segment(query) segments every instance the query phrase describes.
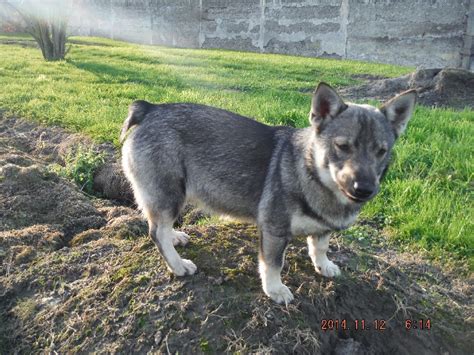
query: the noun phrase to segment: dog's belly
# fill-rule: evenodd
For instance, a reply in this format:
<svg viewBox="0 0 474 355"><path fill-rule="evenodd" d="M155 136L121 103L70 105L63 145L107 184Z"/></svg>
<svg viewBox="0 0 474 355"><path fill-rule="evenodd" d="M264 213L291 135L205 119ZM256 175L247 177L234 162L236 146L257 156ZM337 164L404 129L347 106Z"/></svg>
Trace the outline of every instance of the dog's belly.
<svg viewBox="0 0 474 355"><path fill-rule="evenodd" d="M254 206L250 203L244 204L246 203L236 204L234 199L229 199L227 202L226 199L219 199L218 203L209 200L209 197L201 196L193 193L186 196L186 202L198 208L203 212L220 217L220 219L237 221L247 223L256 223L256 206Z"/></svg>

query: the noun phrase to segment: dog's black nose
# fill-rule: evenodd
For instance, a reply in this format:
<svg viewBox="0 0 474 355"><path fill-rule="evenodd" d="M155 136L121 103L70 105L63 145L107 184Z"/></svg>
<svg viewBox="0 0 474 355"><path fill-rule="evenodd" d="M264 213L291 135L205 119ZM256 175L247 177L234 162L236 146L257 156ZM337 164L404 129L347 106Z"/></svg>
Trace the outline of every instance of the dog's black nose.
<svg viewBox="0 0 474 355"><path fill-rule="evenodd" d="M358 198L364 199L369 197L374 193L375 189L376 188L372 185L374 184L359 181L355 181L353 186L354 190L354 196Z"/></svg>

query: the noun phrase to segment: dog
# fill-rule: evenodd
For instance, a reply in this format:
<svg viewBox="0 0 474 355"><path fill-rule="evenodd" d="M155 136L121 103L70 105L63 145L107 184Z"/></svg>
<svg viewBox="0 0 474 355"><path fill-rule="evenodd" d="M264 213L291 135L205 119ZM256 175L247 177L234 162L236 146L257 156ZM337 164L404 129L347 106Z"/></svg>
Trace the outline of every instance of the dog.
<svg viewBox="0 0 474 355"><path fill-rule="evenodd" d="M182 103L157 105L142 101L132 102L121 132L123 170L132 187L137 204L147 218L150 236L160 251L169 269L178 276L195 274L197 268L192 261L181 258L175 249L176 245L186 245L190 236L173 229L173 224L186 202L201 205L207 210L257 224L260 233L259 250L259 271L264 292L275 302L288 304L294 298L289 288L282 283L280 275L287 246L293 236L306 235L309 255L317 272L328 278L340 275L340 268L326 256L331 232L346 229L354 222L363 205L377 194L381 180L388 167L392 148L396 140L405 129L414 109L417 97L415 90L409 90L391 99L379 108L351 103L345 103L335 90L325 83L320 83L313 94L309 116L310 126L302 129L280 126L270 126L225 110L198 104Z"/></svg>

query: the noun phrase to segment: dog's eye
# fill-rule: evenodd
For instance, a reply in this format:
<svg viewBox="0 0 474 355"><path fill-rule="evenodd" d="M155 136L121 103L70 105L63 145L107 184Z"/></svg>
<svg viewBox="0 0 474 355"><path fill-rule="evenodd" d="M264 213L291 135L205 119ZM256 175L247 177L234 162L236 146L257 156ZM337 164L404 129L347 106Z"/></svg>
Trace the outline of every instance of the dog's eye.
<svg viewBox="0 0 474 355"><path fill-rule="evenodd" d="M350 145L346 143L335 143L336 148L342 152L349 152L350 150Z"/></svg>
<svg viewBox="0 0 474 355"><path fill-rule="evenodd" d="M381 148L377 153L378 156L381 157L385 155L387 151L385 148Z"/></svg>

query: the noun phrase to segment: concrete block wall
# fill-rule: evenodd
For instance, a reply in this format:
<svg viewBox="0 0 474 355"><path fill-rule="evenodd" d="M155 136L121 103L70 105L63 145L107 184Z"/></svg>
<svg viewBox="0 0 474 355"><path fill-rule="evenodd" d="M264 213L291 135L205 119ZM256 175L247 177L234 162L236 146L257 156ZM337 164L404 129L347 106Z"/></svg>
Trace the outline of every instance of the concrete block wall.
<svg viewBox="0 0 474 355"><path fill-rule="evenodd" d="M457 67L461 65L461 49L463 45L463 35L466 29L466 18L470 0L351 0L349 6L347 46L347 53L349 58L406 64L424 65L431 67L442 67L447 65Z"/></svg>
<svg viewBox="0 0 474 355"><path fill-rule="evenodd" d="M275 1L261 0L248 0L230 1L202 0L202 24L200 36L200 47L209 48L226 48L265 52L295 54L307 56L330 56L343 57L345 53L345 29L342 24L344 13L341 9L343 0L309 0L303 1L279 0Z"/></svg>
<svg viewBox="0 0 474 355"><path fill-rule="evenodd" d="M72 32L77 34L102 36L150 44L161 44L181 47L204 48L218 48L301 55L356 59L406 65L429 67L473 67L474 39L474 0L75 0L75 9L71 21Z"/></svg>
<svg viewBox="0 0 474 355"><path fill-rule="evenodd" d="M471 0L470 5L469 12L467 17L466 30L464 34L464 46L461 55L462 62L461 66L474 72L474 1Z"/></svg>
<svg viewBox="0 0 474 355"><path fill-rule="evenodd" d="M345 33L343 25L344 19L344 12L342 8L343 0L335 0L323 1L315 0L311 1L281 1L265 3L265 21L264 25L265 31L263 41L263 51L292 54L297 52L307 56L330 56L343 57L345 53Z"/></svg>
<svg viewBox="0 0 474 355"><path fill-rule="evenodd" d="M225 48L249 51L260 51L260 46L262 27L262 15L261 0L240 0L236 1L228 0L202 0L201 23L201 30L199 34L199 46L203 48Z"/></svg>
<svg viewBox="0 0 474 355"><path fill-rule="evenodd" d="M100 36L140 43L151 44L160 44L181 47L189 47L194 48L199 47L200 9L200 2L193 0L81 0L75 1L74 10L75 14L71 15L70 26L72 34L95 36Z"/></svg>

